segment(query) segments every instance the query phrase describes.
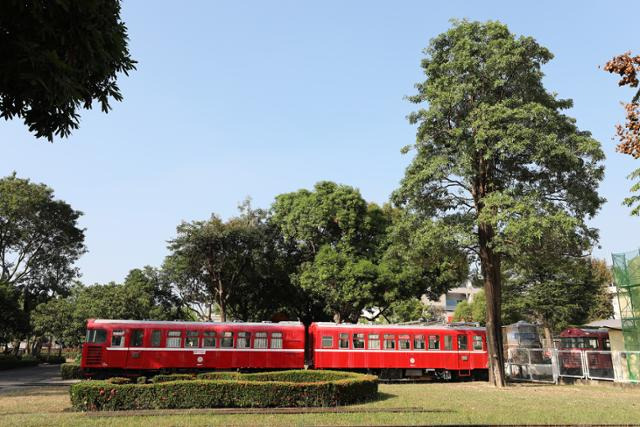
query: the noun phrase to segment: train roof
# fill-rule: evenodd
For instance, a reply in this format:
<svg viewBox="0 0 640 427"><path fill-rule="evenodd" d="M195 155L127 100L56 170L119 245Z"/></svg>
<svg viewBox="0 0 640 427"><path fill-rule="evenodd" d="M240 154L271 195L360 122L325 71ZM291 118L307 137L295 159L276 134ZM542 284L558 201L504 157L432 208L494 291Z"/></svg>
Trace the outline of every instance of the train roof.
<svg viewBox="0 0 640 427"><path fill-rule="evenodd" d="M163 321L119 319L89 319L87 323L98 324L130 324L153 325L178 326L254 326L267 327L298 326L302 326L302 322L296 321L266 322L208 322L186 321Z"/></svg>
<svg viewBox="0 0 640 427"><path fill-rule="evenodd" d="M448 329L449 330L461 330L484 331L487 329L483 327L460 326L456 325L407 325L385 324L364 324L360 323L354 324L345 323L337 324L333 322L316 322L313 324L323 327L347 328L380 329L404 329L411 330L415 329L438 330Z"/></svg>

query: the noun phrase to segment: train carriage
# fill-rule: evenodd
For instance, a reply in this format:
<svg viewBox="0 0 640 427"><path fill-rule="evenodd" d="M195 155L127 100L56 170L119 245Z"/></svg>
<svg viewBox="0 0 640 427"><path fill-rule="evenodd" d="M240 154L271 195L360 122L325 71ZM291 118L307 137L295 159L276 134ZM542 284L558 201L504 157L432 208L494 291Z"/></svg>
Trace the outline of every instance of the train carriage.
<svg viewBox="0 0 640 427"><path fill-rule="evenodd" d="M486 348L485 328L460 327L347 324L323 323L313 323L309 330L309 335L314 369L329 369L368 370L389 378L433 376L437 378L468 377L485 377L488 372L488 360Z"/></svg>
<svg viewBox="0 0 640 427"><path fill-rule="evenodd" d="M587 368L591 376L599 376L605 378L613 378L613 365L610 350L611 350L608 329L568 328L561 332L560 337L560 343L558 355L561 372L566 375L583 376ZM583 360L583 353L586 358Z"/></svg>
<svg viewBox="0 0 640 427"><path fill-rule="evenodd" d="M87 325L87 334L82 356L81 367L88 375L118 373L134 375L141 372L188 371L223 369L299 369L304 367L305 328L300 322L258 323L226 323L202 322L118 320L90 319Z"/></svg>

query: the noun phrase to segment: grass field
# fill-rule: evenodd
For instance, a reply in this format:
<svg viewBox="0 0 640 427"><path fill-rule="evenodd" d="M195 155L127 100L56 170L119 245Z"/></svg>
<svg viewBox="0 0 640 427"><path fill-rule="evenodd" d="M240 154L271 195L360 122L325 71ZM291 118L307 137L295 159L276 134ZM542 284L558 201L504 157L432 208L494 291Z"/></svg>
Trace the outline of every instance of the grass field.
<svg viewBox="0 0 640 427"><path fill-rule="evenodd" d="M380 386L381 398L377 401L349 407L370 409L399 408L423 408L434 412L380 412L305 414L243 414L231 415L209 414L189 414L187 410L180 414L135 416L111 416L71 412L67 388L30 388L0 395L0 426L55 425L94 425L109 426L134 425L159 427L172 425L325 425L444 424L573 424L579 423L600 424L618 423L629 424L640 422L640 388L623 388L604 385L557 386L549 385L522 385L512 386L504 390L497 390L484 383L440 383L436 384L397 384Z"/></svg>

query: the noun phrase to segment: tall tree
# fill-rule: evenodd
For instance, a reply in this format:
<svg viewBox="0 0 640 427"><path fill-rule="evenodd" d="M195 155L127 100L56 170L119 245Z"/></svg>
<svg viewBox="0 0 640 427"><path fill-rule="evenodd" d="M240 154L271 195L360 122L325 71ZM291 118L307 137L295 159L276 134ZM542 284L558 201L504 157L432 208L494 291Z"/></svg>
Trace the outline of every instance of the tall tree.
<svg viewBox="0 0 640 427"><path fill-rule="evenodd" d="M265 212L252 209L246 204L241 206L241 215L225 221L214 215L207 221L184 222L177 227L177 237L169 242L170 255L165 262L164 269L170 273L185 299L195 306L209 308L203 314L205 318L211 319L214 304L219 308L221 321L226 321L230 304L239 312L247 314L238 301L247 289L256 286L278 285L264 275L269 274L268 267L264 264L270 251L268 237L265 233ZM258 299L268 296L266 292Z"/></svg>
<svg viewBox="0 0 640 427"><path fill-rule="evenodd" d="M636 159L640 158L640 88L629 103L625 103L624 106L626 113L626 120L625 125L616 125L616 132L620 142L616 149L620 152L629 155ZM639 85L638 73L640 73L640 55L633 56L628 52L611 59L604 67L605 71L619 75L622 78L618 81L619 86L627 86L635 88ZM640 215L640 195L636 194L625 199L624 204L632 208L632 215ZM636 179L640 178L640 168L629 175L628 179ZM631 189L632 193L640 193L640 182L636 182Z"/></svg>
<svg viewBox="0 0 640 427"><path fill-rule="evenodd" d="M122 96L116 82L118 72L126 74L135 68L135 62L130 57L127 44L127 30L120 18L120 0L106 0L65 1L61 0L5 0L0 3L0 117L5 119L20 118L37 137L44 137L52 142L54 135L66 138L79 124L79 108L90 109L95 99L106 114L110 109L109 98L121 101Z"/></svg>
<svg viewBox="0 0 640 427"><path fill-rule="evenodd" d="M78 220L81 214L64 201L55 199L53 190L43 184L35 184L26 179L17 178L15 174L0 180L0 281L10 285L19 295L22 310L28 325L30 313L37 304L57 295L64 295L73 279L77 276L78 270L74 266L75 261L85 252L84 239L84 230L78 227Z"/></svg>
<svg viewBox="0 0 640 427"><path fill-rule="evenodd" d="M502 297L501 265L504 258L518 255L521 239L544 239L542 232L550 224L593 240L595 232L587 227L585 219L594 216L603 201L597 194L597 186L603 175L603 153L598 142L587 132L578 131L573 119L560 112L572 106L572 101L558 99L543 87L541 66L552 58L552 54L530 37L516 37L500 22L485 23L461 21L454 23L451 29L431 40L421 64L427 80L416 85L418 93L408 98L414 103L428 105L409 115L410 123L418 125L416 142L413 146L416 154L393 198L396 203L420 214L427 220L435 218L437 224L459 240L459 245L479 260L487 303L487 339L490 358L490 381L498 387L505 386L500 317Z"/></svg>
<svg viewBox="0 0 640 427"><path fill-rule="evenodd" d="M298 301L302 310L300 317L305 320L321 320L317 317L332 317L337 322L345 320L355 322L364 308L384 304L384 296L391 284L384 282L379 270L379 265L387 244L386 233L392 221L393 212L388 208L381 208L374 204L367 204L356 188L324 181L316 184L313 190L302 190L277 196L272 208L270 221L281 231L286 244L293 245L297 250L297 262L291 275L295 287L299 290ZM318 310L324 311L324 316Z"/></svg>

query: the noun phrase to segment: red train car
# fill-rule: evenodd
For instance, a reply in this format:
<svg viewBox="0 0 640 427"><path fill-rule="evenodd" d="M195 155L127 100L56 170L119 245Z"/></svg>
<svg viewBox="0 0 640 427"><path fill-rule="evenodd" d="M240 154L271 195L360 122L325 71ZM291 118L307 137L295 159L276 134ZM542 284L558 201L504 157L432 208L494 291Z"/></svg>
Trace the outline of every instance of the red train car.
<svg viewBox="0 0 640 427"><path fill-rule="evenodd" d="M571 375L583 376L587 367L591 376L613 377L613 367L610 349L610 344L608 330L604 329L568 328L563 331L560 335L559 356L560 369L563 373ZM583 355L586 351L586 358L583 359Z"/></svg>
<svg viewBox="0 0 640 427"><path fill-rule="evenodd" d="M87 326L87 333L82 356L81 368L90 376L119 374L132 375L149 372L190 371L221 369L304 369L305 329L300 322L260 323L222 323L167 321L150 321L89 319Z"/></svg>
<svg viewBox="0 0 640 427"><path fill-rule="evenodd" d="M441 327L389 325L343 324L327 323L313 323L309 329L309 337L314 369L334 369L365 370L379 374L383 378L421 377L428 376L445 379L460 377L486 377L488 373L488 361L485 329L469 327Z"/></svg>

